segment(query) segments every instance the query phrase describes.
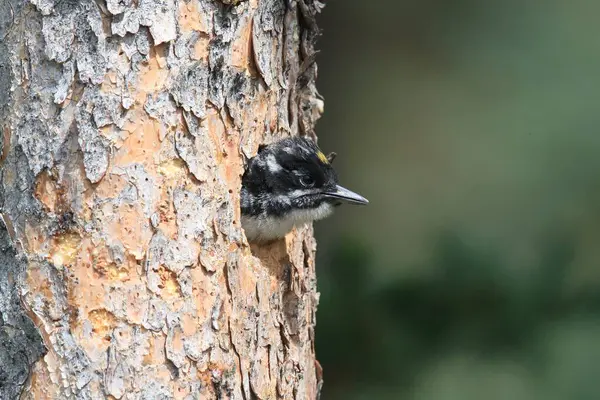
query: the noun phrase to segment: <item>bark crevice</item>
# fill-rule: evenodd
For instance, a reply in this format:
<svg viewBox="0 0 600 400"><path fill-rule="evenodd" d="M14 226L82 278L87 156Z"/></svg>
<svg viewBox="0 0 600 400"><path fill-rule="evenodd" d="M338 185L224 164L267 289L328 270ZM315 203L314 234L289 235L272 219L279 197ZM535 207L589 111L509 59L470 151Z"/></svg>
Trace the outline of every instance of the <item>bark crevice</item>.
<svg viewBox="0 0 600 400"><path fill-rule="evenodd" d="M36 326L23 310L19 295L20 288L18 284L23 278L27 262L22 258L18 256L2 218L0 218L0 364L0 399L12 399L17 398L30 375L31 368L46 352L40 335Z"/></svg>

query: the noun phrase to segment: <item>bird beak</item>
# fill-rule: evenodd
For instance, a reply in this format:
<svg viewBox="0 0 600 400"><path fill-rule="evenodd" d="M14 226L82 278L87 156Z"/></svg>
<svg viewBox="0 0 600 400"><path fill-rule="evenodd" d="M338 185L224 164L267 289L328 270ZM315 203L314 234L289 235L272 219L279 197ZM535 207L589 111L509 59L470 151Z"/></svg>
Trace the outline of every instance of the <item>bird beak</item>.
<svg viewBox="0 0 600 400"><path fill-rule="evenodd" d="M365 205L369 203L367 199L341 186L337 185L336 190L332 192L327 192L323 194L329 197L339 199L346 202L353 204L358 204Z"/></svg>

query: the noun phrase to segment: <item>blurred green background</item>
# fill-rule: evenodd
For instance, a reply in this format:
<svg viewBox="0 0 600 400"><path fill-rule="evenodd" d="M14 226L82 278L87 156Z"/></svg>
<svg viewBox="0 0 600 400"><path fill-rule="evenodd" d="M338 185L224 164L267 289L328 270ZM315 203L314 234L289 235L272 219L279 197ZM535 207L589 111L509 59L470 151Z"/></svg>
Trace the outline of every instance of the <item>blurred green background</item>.
<svg viewBox="0 0 600 400"><path fill-rule="evenodd" d="M318 88L325 98L325 113L317 127L322 149L339 153L335 162L342 184L366 196L372 203L364 208L344 206L332 217L316 224L320 301L317 330L317 355L324 369L323 400L388 399L448 400L493 399L600 399L600 89L600 1L362 0L328 0L319 24L325 32L320 41Z"/></svg>

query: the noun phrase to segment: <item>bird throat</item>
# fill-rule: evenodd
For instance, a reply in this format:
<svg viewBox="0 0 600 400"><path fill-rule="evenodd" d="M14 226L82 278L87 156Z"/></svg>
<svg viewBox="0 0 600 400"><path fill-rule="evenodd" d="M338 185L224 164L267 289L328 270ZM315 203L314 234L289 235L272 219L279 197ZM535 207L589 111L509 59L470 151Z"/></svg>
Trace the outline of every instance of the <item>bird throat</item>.
<svg viewBox="0 0 600 400"><path fill-rule="evenodd" d="M300 226L313 221L322 219L327 217L332 213L334 208L331 204L325 202L314 208L300 209L291 210L280 216L272 216L263 214L256 216L241 215L242 226L249 241L269 241L282 238L293 229L294 226Z"/></svg>

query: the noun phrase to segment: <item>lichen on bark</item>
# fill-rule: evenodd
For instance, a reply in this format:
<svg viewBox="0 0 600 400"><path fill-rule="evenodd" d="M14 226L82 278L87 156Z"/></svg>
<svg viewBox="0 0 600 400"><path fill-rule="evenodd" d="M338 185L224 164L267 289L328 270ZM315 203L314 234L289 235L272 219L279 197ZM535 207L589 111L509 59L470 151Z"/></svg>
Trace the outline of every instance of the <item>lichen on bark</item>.
<svg viewBox="0 0 600 400"><path fill-rule="evenodd" d="M315 244L310 227L298 229L281 241L267 246L249 246L240 225L238 192L245 159L255 153L259 144L287 135L314 135L314 125L323 107L315 86L314 43L319 33L314 20L322 5L317 0L272 0L220 1L206 0L72 1L32 0L28 2L6 1L0 7L11 11L0 18L0 211L7 228L0 228L0 247L5 252L0 271L0 335L9 335L0 350L0 359L12 361L15 368L0 367L0 398L36 398L199 399L316 399L319 385L314 350L315 313L318 300L314 270Z"/></svg>

